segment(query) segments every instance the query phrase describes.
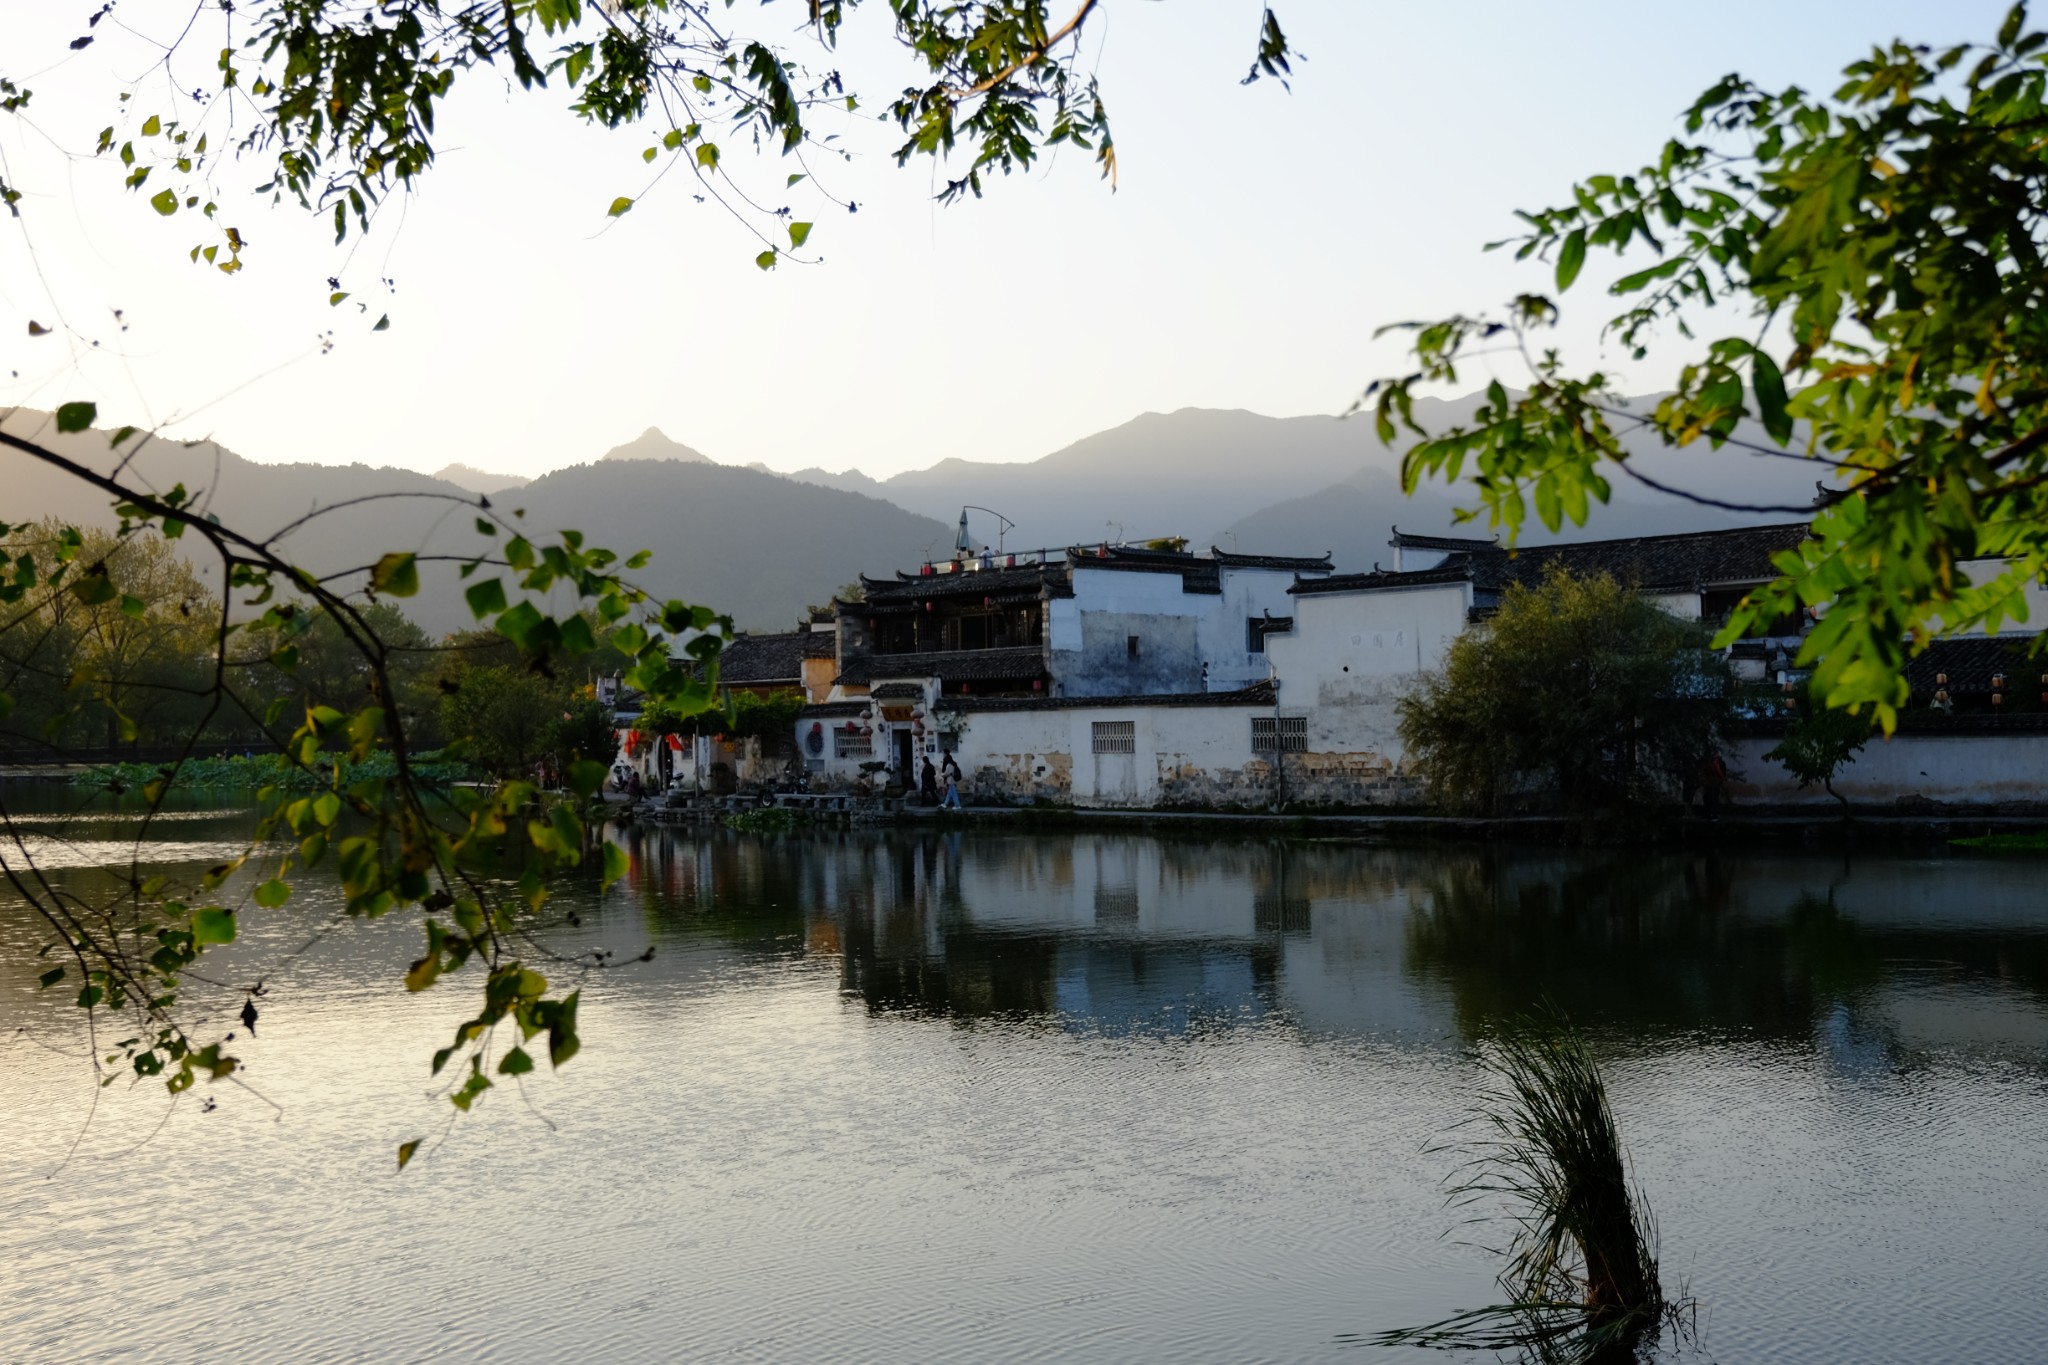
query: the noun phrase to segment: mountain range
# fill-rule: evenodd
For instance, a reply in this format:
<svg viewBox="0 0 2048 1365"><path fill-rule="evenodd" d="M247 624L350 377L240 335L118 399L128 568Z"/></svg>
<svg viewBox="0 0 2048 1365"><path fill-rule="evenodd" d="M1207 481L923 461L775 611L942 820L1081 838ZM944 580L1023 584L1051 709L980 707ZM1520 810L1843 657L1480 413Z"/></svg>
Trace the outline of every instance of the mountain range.
<svg viewBox="0 0 2048 1365"><path fill-rule="evenodd" d="M325 573L364 566L389 548L458 556L476 554L481 544L459 502L485 494L502 510L518 510L539 536L567 527L623 552L655 551L641 579L651 592L711 604L752 629L780 629L862 572L880 575L950 551L966 508L971 542L1017 550L1174 535L1247 553L1333 553L1340 569L1366 569L1384 558L1390 529L1446 533L1471 491L1430 484L1403 498L1398 481L1400 449L1380 445L1368 419L1274 418L1240 410L1190 409L1144 414L1031 462L999 463L952 458L884 480L814 467L790 475L720 463L652 428L586 464L573 464L529 481L453 462L432 476L387 467L255 463L210 442L147 441L130 467L153 486L201 489L212 512L234 525L279 532L302 564ZM1634 435L1630 463L1652 479L1735 505L1790 509L1811 502L1817 468L1802 461L1696 448L1668 450L1649 433ZM1627 536L1791 519L1791 511L1706 508L1626 479L1617 479L1612 504L1558 538ZM96 491L11 451L7 520L46 514L103 524L112 518ZM51 437L48 415L19 409L0 420L6 430L47 440L73 458L102 469L116 462L103 432ZM429 565L422 595L407 607L432 632L469 624L448 565ZM1417 419L1433 431L1469 414L1477 399L1417 400ZM350 500L392 492L416 496L356 503ZM1531 544L1553 538L1533 526Z"/></svg>

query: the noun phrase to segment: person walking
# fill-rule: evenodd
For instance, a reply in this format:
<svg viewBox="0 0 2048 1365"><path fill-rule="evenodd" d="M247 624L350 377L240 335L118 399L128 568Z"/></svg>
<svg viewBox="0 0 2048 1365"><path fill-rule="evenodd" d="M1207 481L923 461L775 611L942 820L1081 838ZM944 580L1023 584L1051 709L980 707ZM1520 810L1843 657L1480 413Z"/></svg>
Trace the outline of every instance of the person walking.
<svg viewBox="0 0 2048 1365"><path fill-rule="evenodd" d="M939 793L937 771L928 755L923 762L920 780L922 804L928 807L938 805Z"/></svg>
<svg viewBox="0 0 2048 1365"><path fill-rule="evenodd" d="M949 765L945 778L945 794L942 808L958 810L963 809L959 794L959 777L957 769Z"/></svg>

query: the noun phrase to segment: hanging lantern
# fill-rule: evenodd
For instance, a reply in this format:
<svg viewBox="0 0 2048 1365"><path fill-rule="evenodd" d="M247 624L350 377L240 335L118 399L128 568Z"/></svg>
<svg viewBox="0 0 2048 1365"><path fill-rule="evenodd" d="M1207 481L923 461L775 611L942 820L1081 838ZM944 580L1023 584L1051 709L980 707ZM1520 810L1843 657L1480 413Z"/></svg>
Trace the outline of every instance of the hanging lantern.
<svg viewBox="0 0 2048 1365"><path fill-rule="evenodd" d="M992 596L984 596L983 605L985 609L993 607L994 603Z"/></svg>
<svg viewBox="0 0 2048 1365"><path fill-rule="evenodd" d="M1032 682L1032 690L1035 692L1043 690L1044 683L1042 679L1034 679Z"/></svg>

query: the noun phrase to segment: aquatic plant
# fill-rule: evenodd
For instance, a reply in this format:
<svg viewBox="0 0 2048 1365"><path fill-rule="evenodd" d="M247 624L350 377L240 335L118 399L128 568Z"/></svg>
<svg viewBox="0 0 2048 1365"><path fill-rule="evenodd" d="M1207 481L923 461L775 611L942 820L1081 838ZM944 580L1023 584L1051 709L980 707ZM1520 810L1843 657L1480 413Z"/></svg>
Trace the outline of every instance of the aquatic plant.
<svg viewBox="0 0 2048 1365"><path fill-rule="evenodd" d="M787 832L809 824L811 819L807 813L785 807L762 807L725 816L724 822L728 827L741 832L760 834Z"/></svg>
<svg viewBox="0 0 2048 1365"><path fill-rule="evenodd" d="M1546 1013L1505 1023L1480 1049L1480 1063L1495 1080L1469 1122L1481 1135L1451 1145L1471 1158L1451 1177L1447 1200L1452 1207L1474 1207L1506 1200L1510 1213L1479 1215L1474 1221L1503 1220L1513 1229L1499 1281L1508 1301L1463 1313L1430 1325L1378 1334L1375 1342L1464 1350L1520 1351L1525 1357L1548 1362L1606 1362L1632 1359L1647 1336L1679 1311L1668 1306L1658 1273L1656 1228L1641 1190L1631 1180L1601 1073L1582 1035L1557 1013Z"/></svg>

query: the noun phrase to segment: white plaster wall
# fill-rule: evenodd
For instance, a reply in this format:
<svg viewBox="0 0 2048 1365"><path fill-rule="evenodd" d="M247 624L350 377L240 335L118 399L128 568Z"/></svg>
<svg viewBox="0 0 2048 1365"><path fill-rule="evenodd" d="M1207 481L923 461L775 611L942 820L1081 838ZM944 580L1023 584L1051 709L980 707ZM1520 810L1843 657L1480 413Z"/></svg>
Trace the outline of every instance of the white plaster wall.
<svg viewBox="0 0 2048 1365"><path fill-rule="evenodd" d="M1394 764L1402 759L1395 704L1422 674L1440 667L1452 641L1467 627L1468 587L1460 583L1370 592L1296 596L1293 631L1268 638L1267 651L1277 681L1281 713L1308 717L1308 752L1371 755Z"/></svg>
<svg viewBox="0 0 2048 1365"><path fill-rule="evenodd" d="M1264 680L1270 671L1266 654L1252 654L1247 648L1247 621L1265 614L1283 618L1295 614L1295 599L1287 594L1295 579L1293 572L1261 569L1225 568L1220 571L1221 596L1201 599L1214 604L1214 609L1204 614L1198 639L1203 658L1208 664L1208 691L1234 691Z"/></svg>
<svg viewBox="0 0 2048 1365"><path fill-rule="evenodd" d="M1649 595L1646 599L1671 615L1683 620L1699 620L1701 616L1701 595L1695 591L1681 594L1659 595Z"/></svg>
<svg viewBox="0 0 2048 1365"><path fill-rule="evenodd" d="M1835 776L1834 787L1855 804L1889 805L1916 798L1955 804L1990 804L2004 802L2048 803L2048 734L2016 733L1954 736L1896 735L1890 741L1874 740ZM1731 744L1729 797L1738 802L1832 806L1838 804L1819 786L1803 791L1781 765L1762 757L1777 741L1769 738L1742 738Z"/></svg>
<svg viewBox="0 0 2048 1365"><path fill-rule="evenodd" d="M2018 621L2008 618L1997 633L2001 635L2035 633L2048 627L2048 589L2037 581L2024 585L2023 596L2028 611L2025 621ZM1960 565L1973 583L1982 584L1992 581L2005 572L2006 562L1997 560L1972 560Z"/></svg>
<svg viewBox="0 0 2048 1365"><path fill-rule="evenodd" d="M1266 765L1251 753L1250 716L1265 712L1243 707L1076 707L1072 708L964 713L956 754L971 794L1017 798L1035 795L1083 806L1148 807L1167 801L1216 800L1225 803L1262 799L1267 786ZM1093 751L1093 726L1097 721L1128 722L1133 726L1133 754L1098 754Z"/></svg>

